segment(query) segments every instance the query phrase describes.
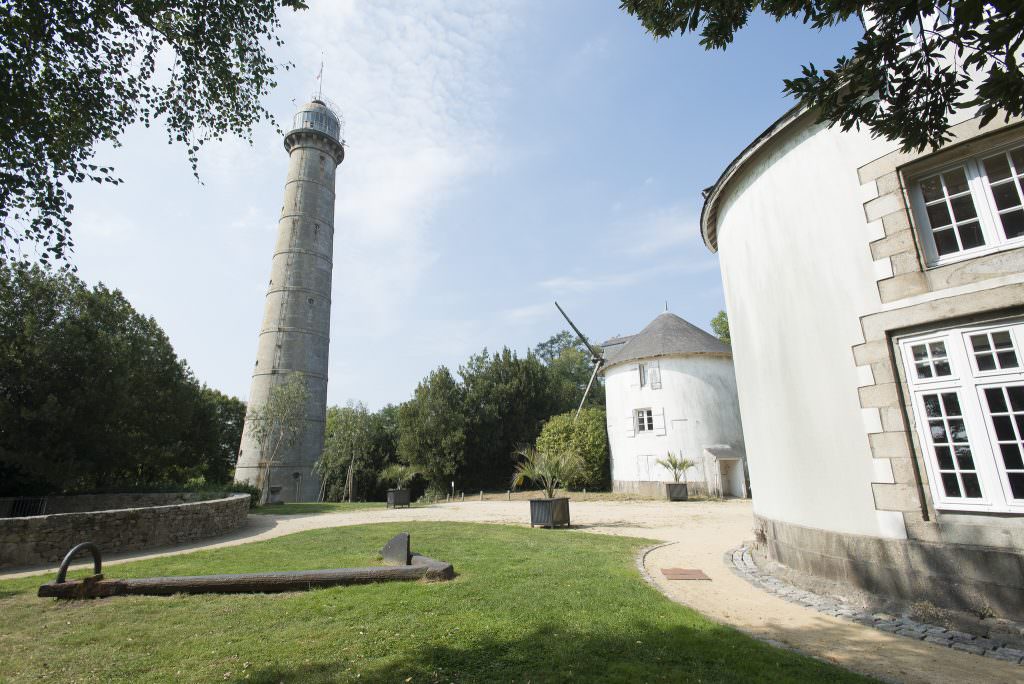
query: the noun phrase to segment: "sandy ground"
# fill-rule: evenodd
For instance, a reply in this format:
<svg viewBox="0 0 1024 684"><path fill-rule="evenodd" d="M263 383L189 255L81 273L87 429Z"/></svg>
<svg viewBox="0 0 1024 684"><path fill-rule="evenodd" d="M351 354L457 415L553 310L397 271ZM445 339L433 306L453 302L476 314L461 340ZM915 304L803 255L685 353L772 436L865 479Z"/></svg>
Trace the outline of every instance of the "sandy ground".
<svg viewBox="0 0 1024 684"><path fill-rule="evenodd" d="M579 501L572 504L573 526L577 531L654 539L668 544L647 553L642 564L652 582L671 599L694 608L710 618L758 637L884 680L926 684L1024 681L1024 667L1018 666L887 633L833 617L785 601L759 589L733 573L724 562L724 554L753 535L750 501L660 502ZM127 561L254 542L309 529L404 520L476 522L522 525L528 518L528 506L522 501L468 501L401 510L370 510L303 516L249 516L246 527L230 535L171 549L117 555L104 562L105 566ZM667 567L700 568L712 581L666 581L660 570ZM0 574L0 579L23 576L54 569L49 567Z"/></svg>

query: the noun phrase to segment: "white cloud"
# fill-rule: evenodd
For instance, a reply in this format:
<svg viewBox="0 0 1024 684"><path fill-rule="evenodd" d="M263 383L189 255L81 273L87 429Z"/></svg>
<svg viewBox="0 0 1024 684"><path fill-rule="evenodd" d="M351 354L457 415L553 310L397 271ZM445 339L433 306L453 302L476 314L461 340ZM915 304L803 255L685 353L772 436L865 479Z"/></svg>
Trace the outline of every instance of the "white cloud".
<svg viewBox="0 0 1024 684"><path fill-rule="evenodd" d="M337 177L335 276L336 320L358 319L363 332L387 334L401 326L403 308L438 256L429 239L432 219L470 177L487 169L496 157L492 135L492 114L498 94L487 75L494 67L495 47L510 26L507 3L447 2L434 1L410 3L321 2L287 20L288 43L297 51L295 74L307 74L311 89L322 57L325 61L324 92L338 102L346 123L347 151Z"/></svg>

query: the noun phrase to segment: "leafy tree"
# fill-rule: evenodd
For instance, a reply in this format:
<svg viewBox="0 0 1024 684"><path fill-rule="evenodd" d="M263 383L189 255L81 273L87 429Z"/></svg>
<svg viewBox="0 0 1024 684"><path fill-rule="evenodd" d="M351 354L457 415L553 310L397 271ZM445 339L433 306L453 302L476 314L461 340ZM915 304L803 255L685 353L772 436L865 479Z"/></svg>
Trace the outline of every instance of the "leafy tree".
<svg viewBox="0 0 1024 684"><path fill-rule="evenodd" d="M353 500L353 491L346 491L349 470L355 471L355 463L365 455L370 429L370 415L363 402L350 402L344 407L331 406L327 411L324 446L323 451L316 465L322 479L322 488L325 500L339 501L347 495L349 500Z"/></svg>
<svg viewBox="0 0 1024 684"><path fill-rule="evenodd" d="M251 140L251 130L261 121L274 119L260 102L275 84L273 77L279 66L268 53L269 43L278 45L279 13L282 8L305 9L304 0L188 0L113 2L102 0L11 0L0 7L0 212L0 259L20 250L24 242L38 247L41 260L64 258L72 246L69 215L73 207L67 185L84 181L119 183L112 169L90 163L98 143L118 143L128 125L163 123L170 143L181 142L195 173L200 146L209 141L235 135Z"/></svg>
<svg viewBox="0 0 1024 684"><path fill-rule="evenodd" d="M207 484L229 484L232 479L246 414L246 404L236 397L228 396L215 389L204 386L199 393L202 406L201 413L194 422L194 429L205 435L205 443L209 444L209 448L204 452L203 477Z"/></svg>
<svg viewBox="0 0 1024 684"><path fill-rule="evenodd" d="M266 401L263 405L249 407L246 419L250 426L250 433L260 450L260 464L259 481L255 484L263 490L264 502L269 492L270 474L272 467L281 454L295 445L304 428L306 407L309 401L309 392L303 373L293 372L282 382L271 387Z"/></svg>
<svg viewBox="0 0 1024 684"><path fill-rule="evenodd" d="M463 412L464 400L464 391L446 367L441 366L419 383L412 399L399 407L398 414L399 437L398 452L400 461L417 469L426 477L430 489L436 493L448 490L448 484L465 458L466 422Z"/></svg>
<svg viewBox="0 0 1024 684"><path fill-rule="evenodd" d="M547 453L572 452L580 458L579 472L566 483L569 488L599 490L608 488L610 480L609 463L609 449L605 409L590 407L583 409L577 418L575 410L554 416L546 422L536 441L536 450Z"/></svg>
<svg viewBox="0 0 1024 684"><path fill-rule="evenodd" d="M723 342L731 345L731 341L728 317L726 312L722 310L712 319L710 323L713 333Z"/></svg>
<svg viewBox="0 0 1024 684"><path fill-rule="evenodd" d="M574 334L567 330L562 330L536 346L533 352L546 364L550 364L562 354L566 349L576 349L583 352L587 351L585 347Z"/></svg>
<svg viewBox="0 0 1024 684"><path fill-rule="evenodd" d="M700 43L707 49L726 49L754 12L759 10L776 19L797 18L817 29L865 16L864 30L850 57L841 56L832 68L820 70L812 64L803 67L802 76L785 80L785 92L799 98L801 103L818 111L821 120L840 125L843 131L864 124L874 135L900 141L904 151L941 145L950 140L948 116L959 108L976 107L984 124L1001 114L1007 118L1024 114L1024 76L1020 67L1024 34L1024 13L1017 2L969 0L710 0L623 0L620 7L635 17L656 37L669 37L675 33L700 32Z"/></svg>
<svg viewBox="0 0 1024 684"><path fill-rule="evenodd" d="M486 349L470 358L459 371L464 387L464 413L466 420L466 457L464 465L459 471L459 484L466 489L493 489L505 486L512 472L514 449L535 440L543 423L555 409L550 376L538 358L532 353L521 359L506 347L499 353L489 354Z"/></svg>
<svg viewBox="0 0 1024 684"><path fill-rule="evenodd" d="M0 265L0 473L4 474L0 487L6 494L68 492L181 483L203 476L208 482L223 481L225 441L235 418L222 416L196 381L184 361L179 359L156 321L135 311L120 292L100 285L90 289L71 273L18 264ZM230 445L232 453L238 447L236 438Z"/></svg>
<svg viewBox="0 0 1024 684"><path fill-rule="evenodd" d="M554 412L561 412L577 408L582 400L593 371L591 353L574 334L564 330L537 345L534 351L544 362L549 372L552 392L555 400ZM605 402L605 394L603 378L599 375L594 381L586 400L585 406L603 407Z"/></svg>
<svg viewBox="0 0 1024 684"><path fill-rule="evenodd" d="M353 470L353 492L348 493L350 498L377 500L383 497L387 482L381 482L381 471L397 462L398 424L398 407L391 405L386 406L376 413L370 413L362 402L350 402L344 407L328 407L324 450L317 467L323 479L324 500L334 501L343 500L349 467Z"/></svg>

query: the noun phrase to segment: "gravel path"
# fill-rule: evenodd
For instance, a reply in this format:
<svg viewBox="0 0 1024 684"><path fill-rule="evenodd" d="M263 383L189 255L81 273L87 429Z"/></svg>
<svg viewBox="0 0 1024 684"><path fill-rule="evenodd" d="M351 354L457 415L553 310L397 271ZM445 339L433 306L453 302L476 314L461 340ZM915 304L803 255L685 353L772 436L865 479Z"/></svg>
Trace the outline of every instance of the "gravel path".
<svg viewBox="0 0 1024 684"><path fill-rule="evenodd" d="M1022 674L1019 666L892 634L787 601L745 581L723 561L728 552L753 535L750 501L668 503L664 502L574 501L571 510L574 529L585 532L647 538L667 543L646 553L641 562L648 580L671 599L694 608L710 618L780 646L790 648L884 680L928 684L975 682L1020 682ZM104 562L105 566L127 561L249 543L310 529L381 522L420 521L480 522L502 524L528 524L528 505L522 501L470 501L396 510L370 510L302 516L250 515L246 526L231 535L172 549L118 555ZM660 570L667 567L700 568L712 581L666 581ZM0 573L0 579L52 571L52 566L14 573Z"/></svg>

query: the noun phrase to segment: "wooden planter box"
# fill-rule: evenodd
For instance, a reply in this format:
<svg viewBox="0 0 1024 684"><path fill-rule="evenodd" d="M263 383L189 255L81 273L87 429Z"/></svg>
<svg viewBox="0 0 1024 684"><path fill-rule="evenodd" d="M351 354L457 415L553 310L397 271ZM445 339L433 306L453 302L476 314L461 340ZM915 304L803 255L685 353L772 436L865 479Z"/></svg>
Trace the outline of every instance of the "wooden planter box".
<svg viewBox="0 0 1024 684"><path fill-rule="evenodd" d="M387 492L387 501L386 508L396 508L400 506L409 507L411 498L411 490L407 489L389 489Z"/></svg>
<svg viewBox="0 0 1024 684"><path fill-rule="evenodd" d="M560 497L551 499L530 499L531 527L538 526L553 528L557 526L570 526L569 503L569 497Z"/></svg>
<svg viewBox="0 0 1024 684"><path fill-rule="evenodd" d="M666 483L666 493L669 501L684 501L688 500L688 487L687 483Z"/></svg>

